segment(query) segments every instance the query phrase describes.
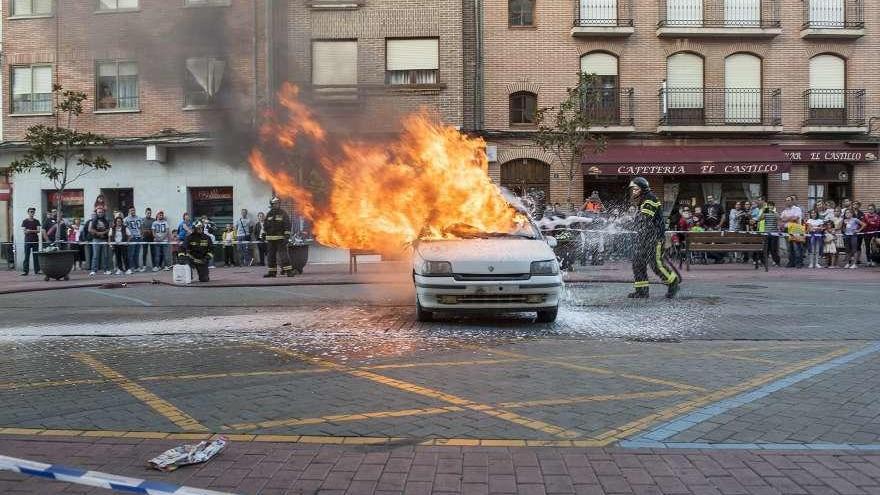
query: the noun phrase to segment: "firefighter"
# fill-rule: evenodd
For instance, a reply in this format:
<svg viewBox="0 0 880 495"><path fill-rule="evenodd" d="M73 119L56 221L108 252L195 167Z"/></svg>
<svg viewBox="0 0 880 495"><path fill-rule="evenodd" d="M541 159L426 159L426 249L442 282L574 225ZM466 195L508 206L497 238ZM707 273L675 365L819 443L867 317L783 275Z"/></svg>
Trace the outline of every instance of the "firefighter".
<svg viewBox="0 0 880 495"><path fill-rule="evenodd" d="M642 177L636 177L629 183L630 197L634 205L638 208L634 222L634 229L637 235L632 263L635 291L627 296L631 298L649 298L649 284L647 270L649 264L656 275L661 278L667 286L666 298L674 298L679 291L681 280L681 276L677 271L665 258L664 254L665 220L662 210L662 204L651 191L648 181Z"/></svg>
<svg viewBox="0 0 880 495"><path fill-rule="evenodd" d="M269 278L276 277L278 272L277 266L281 265L281 273L290 277L294 276L291 263L289 258L288 245L291 234L291 221L289 215L279 206L280 200L274 196L270 201L270 208L264 221L265 237L268 247L267 258L268 272L263 276Z"/></svg>
<svg viewBox="0 0 880 495"><path fill-rule="evenodd" d="M213 243L208 235L204 233L205 225L201 222L196 222L193 227L193 232L185 239L183 248L191 266L197 273L200 282L209 282L209 265L213 258Z"/></svg>

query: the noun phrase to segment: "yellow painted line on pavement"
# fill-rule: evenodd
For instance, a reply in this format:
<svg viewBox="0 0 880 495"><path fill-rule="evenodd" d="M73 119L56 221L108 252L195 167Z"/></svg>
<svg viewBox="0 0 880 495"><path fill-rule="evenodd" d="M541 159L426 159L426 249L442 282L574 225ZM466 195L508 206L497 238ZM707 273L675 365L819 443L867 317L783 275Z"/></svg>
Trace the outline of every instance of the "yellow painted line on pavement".
<svg viewBox="0 0 880 495"><path fill-rule="evenodd" d="M523 361L520 359L486 359L484 360L475 360L436 362L428 362L406 363L378 365L364 366L359 369L373 370L396 369L416 368L420 367L453 366L483 365L502 364Z"/></svg>
<svg viewBox="0 0 880 495"><path fill-rule="evenodd" d="M390 411L384 411L324 416L313 418L294 418L253 423L242 423L230 425L226 428L234 430L249 430L271 428L286 426L298 426L340 422L359 421L381 418L389 418L432 415L463 411L462 407L451 406L449 407L413 409Z"/></svg>
<svg viewBox="0 0 880 495"><path fill-rule="evenodd" d="M604 441L606 445L633 435L660 421L672 419L690 411L738 394L780 378L851 352L849 347L844 347L814 358L796 363L775 371L769 372L733 386L721 389L711 393L683 403L672 406L661 411L631 422L599 435L595 438Z"/></svg>
<svg viewBox="0 0 880 495"><path fill-rule="evenodd" d="M75 353L71 355L117 385L128 393L148 406L161 415L169 420L182 429L190 431L202 431L207 429L196 420L170 403L164 400L93 357L84 353Z"/></svg>
<svg viewBox="0 0 880 495"><path fill-rule="evenodd" d="M381 384L386 386L446 402L456 406L472 410L531 429L562 438L575 438L581 436L581 432L567 429L541 421L528 418L509 411L494 408L488 405L476 403L467 399L419 385L392 378L363 369L351 368L295 351L277 347L269 347L277 352L293 357L297 359Z"/></svg>
<svg viewBox="0 0 880 495"><path fill-rule="evenodd" d="M495 349L489 349L487 352L515 358L516 357L527 360L552 365L577 371L581 371L600 375L613 376L660 385L669 386L679 389L703 392L708 391L705 388L693 385L650 377L636 374L576 364L550 358L550 359L541 358Z"/></svg>
<svg viewBox="0 0 880 495"><path fill-rule="evenodd" d="M617 401L641 399L661 398L682 395L686 395L693 394L693 392L684 390L666 390L668 391L649 392L629 393L610 395L582 396L563 399L552 399L501 403L496 406L503 408L523 408L543 406L567 405L590 402Z"/></svg>

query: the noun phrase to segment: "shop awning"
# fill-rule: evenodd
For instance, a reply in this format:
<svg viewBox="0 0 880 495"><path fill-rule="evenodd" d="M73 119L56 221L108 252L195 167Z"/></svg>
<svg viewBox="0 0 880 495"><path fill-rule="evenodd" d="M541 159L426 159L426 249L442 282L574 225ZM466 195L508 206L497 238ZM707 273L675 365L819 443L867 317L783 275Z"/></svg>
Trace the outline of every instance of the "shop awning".
<svg viewBox="0 0 880 495"><path fill-rule="evenodd" d="M747 174L776 174L791 171L791 162L780 147L773 145L751 146L617 146L611 145L602 153L585 153L582 162L584 173L590 175L692 175Z"/></svg>

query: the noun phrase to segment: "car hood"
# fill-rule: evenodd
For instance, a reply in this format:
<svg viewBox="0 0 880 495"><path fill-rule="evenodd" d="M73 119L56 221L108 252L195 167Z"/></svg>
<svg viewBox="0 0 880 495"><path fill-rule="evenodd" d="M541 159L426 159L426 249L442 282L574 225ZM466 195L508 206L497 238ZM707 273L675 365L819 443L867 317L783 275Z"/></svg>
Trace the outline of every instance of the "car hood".
<svg viewBox="0 0 880 495"><path fill-rule="evenodd" d="M422 241L418 243L415 259L418 264L421 260L438 261L447 261L451 263L453 272L461 274L522 274L530 272L531 262L555 259L556 257L553 251L545 241L539 240L503 238L505 239L477 239Z"/></svg>

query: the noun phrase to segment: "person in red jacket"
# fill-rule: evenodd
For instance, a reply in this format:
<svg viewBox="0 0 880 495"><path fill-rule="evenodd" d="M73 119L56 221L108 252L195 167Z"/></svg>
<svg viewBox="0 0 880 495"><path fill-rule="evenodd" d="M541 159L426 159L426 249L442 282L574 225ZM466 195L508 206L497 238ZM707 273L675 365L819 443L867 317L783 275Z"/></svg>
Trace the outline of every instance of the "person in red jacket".
<svg viewBox="0 0 880 495"><path fill-rule="evenodd" d="M869 204L863 218L866 225L863 231L866 233L864 237L864 244L866 247L866 257L868 262L868 266L875 266L873 251L877 249L877 245L872 241L880 237L877 232L880 231L880 213L877 212L875 204Z"/></svg>

